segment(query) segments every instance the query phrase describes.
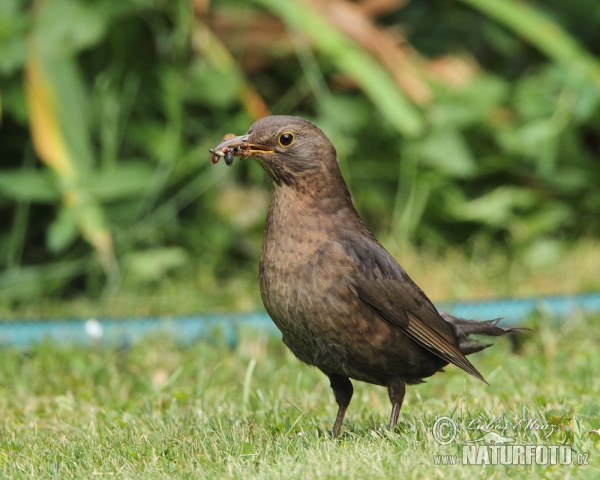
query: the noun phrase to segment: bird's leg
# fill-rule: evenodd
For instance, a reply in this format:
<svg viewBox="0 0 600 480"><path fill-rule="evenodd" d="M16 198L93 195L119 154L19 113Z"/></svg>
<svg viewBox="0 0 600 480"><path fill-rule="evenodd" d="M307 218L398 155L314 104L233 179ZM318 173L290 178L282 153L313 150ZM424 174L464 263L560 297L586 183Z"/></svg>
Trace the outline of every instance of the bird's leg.
<svg viewBox="0 0 600 480"><path fill-rule="evenodd" d="M390 419L390 429L392 429L396 426L399 416L400 411L403 401L405 394L405 382L399 379L394 379L387 383L389 397L392 404L392 411Z"/></svg>
<svg viewBox="0 0 600 480"><path fill-rule="evenodd" d="M336 401L339 407L335 423L333 428L332 435L333 439L337 437L340 431L347 408L351 400L353 393L353 387L348 377L336 374L327 374L330 380L330 385L333 390Z"/></svg>

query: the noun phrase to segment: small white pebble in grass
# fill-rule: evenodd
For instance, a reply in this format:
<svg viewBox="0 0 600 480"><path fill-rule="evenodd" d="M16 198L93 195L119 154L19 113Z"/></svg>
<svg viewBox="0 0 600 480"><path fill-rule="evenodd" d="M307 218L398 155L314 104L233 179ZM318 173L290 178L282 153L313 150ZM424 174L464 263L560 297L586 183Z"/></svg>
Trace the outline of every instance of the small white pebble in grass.
<svg viewBox="0 0 600 480"><path fill-rule="evenodd" d="M100 322L95 319L91 318L91 319L87 320L85 324L85 330L89 337L93 340L100 340L103 335L103 328Z"/></svg>

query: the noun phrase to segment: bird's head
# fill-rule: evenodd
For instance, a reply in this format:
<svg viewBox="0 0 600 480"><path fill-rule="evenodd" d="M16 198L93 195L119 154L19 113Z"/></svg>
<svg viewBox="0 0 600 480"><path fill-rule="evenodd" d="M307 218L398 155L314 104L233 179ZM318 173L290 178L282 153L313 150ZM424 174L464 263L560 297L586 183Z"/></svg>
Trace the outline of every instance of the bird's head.
<svg viewBox="0 0 600 480"><path fill-rule="evenodd" d="M228 164L232 163L234 155L243 158L253 157L267 172L275 185L285 185L299 188L316 182L320 183L327 179L331 180L331 175L341 178L337 164L336 151L324 133L312 123L298 117L290 116L268 116L257 121L251 126L246 135L238 136L228 136L216 147L210 150L214 162L218 161L218 157L225 157Z"/></svg>

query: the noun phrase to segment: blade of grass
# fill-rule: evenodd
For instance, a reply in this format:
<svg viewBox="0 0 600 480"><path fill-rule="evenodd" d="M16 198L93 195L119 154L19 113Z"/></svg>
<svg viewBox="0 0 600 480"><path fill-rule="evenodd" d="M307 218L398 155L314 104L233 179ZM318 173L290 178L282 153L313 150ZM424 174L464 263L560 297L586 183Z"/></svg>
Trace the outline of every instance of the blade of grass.
<svg viewBox="0 0 600 480"><path fill-rule="evenodd" d="M243 398L242 403L244 412L246 412L248 407L252 377L256 364L256 359L252 358L250 361L246 370L243 386Z"/></svg>

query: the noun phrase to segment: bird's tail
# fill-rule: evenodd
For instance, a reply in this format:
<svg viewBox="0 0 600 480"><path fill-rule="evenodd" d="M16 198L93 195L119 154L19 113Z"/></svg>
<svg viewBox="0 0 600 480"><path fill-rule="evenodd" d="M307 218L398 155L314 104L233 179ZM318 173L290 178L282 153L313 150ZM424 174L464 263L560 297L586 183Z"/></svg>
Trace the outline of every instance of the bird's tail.
<svg viewBox="0 0 600 480"><path fill-rule="evenodd" d="M526 331L530 329L523 327L513 327L509 328L496 326L501 318L490 320L481 321L469 320L462 318L453 316L444 312L440 312L441 316L449 323L453 326L457 335L459 343L459 349L465 356L482 350L494 344L482 342L469 338L471 334L491 336L501 336L506 334Z"/></svg>

